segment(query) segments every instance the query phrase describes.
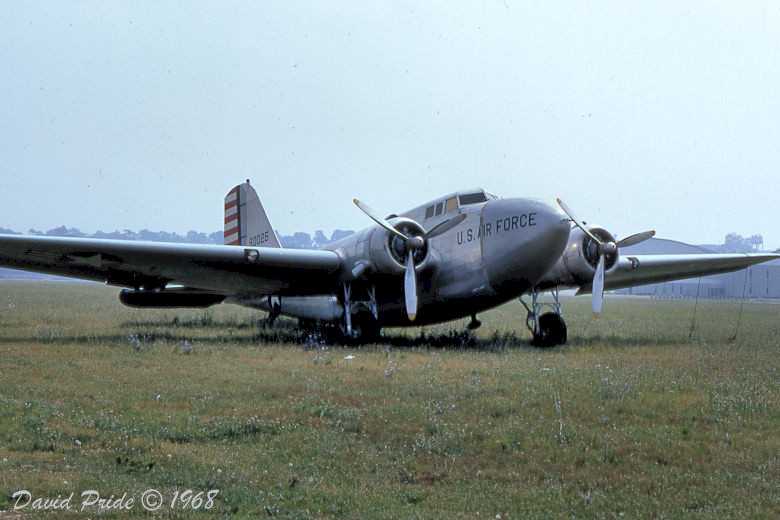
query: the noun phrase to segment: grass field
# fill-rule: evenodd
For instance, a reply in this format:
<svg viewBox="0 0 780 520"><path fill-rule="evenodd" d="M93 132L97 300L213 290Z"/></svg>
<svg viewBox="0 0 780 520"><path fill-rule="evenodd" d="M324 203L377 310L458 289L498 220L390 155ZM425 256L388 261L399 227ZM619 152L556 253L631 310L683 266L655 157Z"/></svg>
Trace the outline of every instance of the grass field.
<svg viewBox="0 0 780 520"><path fill-rule="evenodd" d="M196 518L265 515L283 518L677 518L780 518L780 408L778 401L780 305L746 301L738 327L739 302L700 301L694 315L694 302L608 296L601 320L590 319L589 298L564 299L570 344L546 350L529 347L523 308L515 303L479 316L484 325L470 342L456 332L465 322L424 329L391 330L384 343L360 348L330 347L295 331L291 322L279 320L277 329L263 330L263 315L228 305L202 311L139 311L120 306L116 289L81 283L3 282L0 286L0 506L0 518L65 515L65 511L42 512L43 499L65 499L73 492L69 517L129 518L147 515L141 496L164 499L157 516ZM108 505L135 500L129 510L100 509L97 503L80 512L83 491L96 490ZM14 512L13 493L24 489L39 503Z"/></svg>

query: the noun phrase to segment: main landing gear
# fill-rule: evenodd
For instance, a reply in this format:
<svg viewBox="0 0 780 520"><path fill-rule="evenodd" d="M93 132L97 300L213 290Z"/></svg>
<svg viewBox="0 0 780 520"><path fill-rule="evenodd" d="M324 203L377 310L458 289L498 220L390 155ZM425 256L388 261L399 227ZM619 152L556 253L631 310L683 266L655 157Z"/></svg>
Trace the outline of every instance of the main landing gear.
<svg viewBox="0 0 780 520"><path fill-rule="evenodd" d="M551 291L554 302L538 302L539 291L536 287L531 290L531 301L530 305L521 297L517 299L527 310L526 324L533 335L533 344L542 347L547 347L564 344L567 340L567 331L566 324L562 316L561 306L559 300L559 292L557 287ZM546 308L551 311L542 313Z"/></svg>
<svg viewBox="0 0 780 520"><path fill-rule="evenodd" d="M344 316L339 327L342 339L349 343L368 343L378 340L380 336L380 327L378 321L378 310L375 287L373 286L362 287L358 284L357 290L363 292L365 299L353 299L353 284L346 281L343 285L343 297L342 304L344 308Z"/></svg>

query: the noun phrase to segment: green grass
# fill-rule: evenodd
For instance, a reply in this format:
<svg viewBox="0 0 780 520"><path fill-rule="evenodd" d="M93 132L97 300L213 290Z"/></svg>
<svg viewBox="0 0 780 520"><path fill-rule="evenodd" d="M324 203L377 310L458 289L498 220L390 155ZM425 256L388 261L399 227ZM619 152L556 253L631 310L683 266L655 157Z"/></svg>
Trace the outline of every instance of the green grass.
<svg viewBox="0 0 780 520"><path fill-rule="evenodd" d="M279 320L277 328L264 330L263 315L226 305L203 311L138 311L120 306L115 289L89 284L3 282L0 289L0 510L13 514L12 493L26 488L35 497L54 498L76 492L72 508L79 509L79 493L94 488L104 497L135 497L133 511L72 513L72 517L129 518L145 514L138 500L145 489L158 489L169 503L176 492L220 490L209 513L165 505L160 511L174 517L276 516L282 518L560 518L777 517L780 513L780 419L777 370L780 304L746 302L737 332L738 302L699 302L693 329L694 301L638 299L608 296L601 320L591 320L588 298L566 298L563 306L569 326L569 345L552 349L531 348L522 306L513 303L480 316L484 325L470 342L457 333L466 321L426 329L390 330L384 343L360 348L328 347L295 330L292 322ZM426 347L453 340L454 346Z"/></svg>

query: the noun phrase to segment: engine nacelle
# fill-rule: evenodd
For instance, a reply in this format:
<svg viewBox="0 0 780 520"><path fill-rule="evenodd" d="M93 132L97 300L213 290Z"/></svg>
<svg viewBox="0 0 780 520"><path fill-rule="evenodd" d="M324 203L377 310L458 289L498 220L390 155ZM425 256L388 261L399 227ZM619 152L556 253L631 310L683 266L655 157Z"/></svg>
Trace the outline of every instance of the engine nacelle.
<svg viewBox="0 0 780 520"><path fill-rule="evenodd" d="M561 257L544 278L543 286L556 285L563 286L588 284L593 280L599 260L598 244L578 228L571 230L568 243ZM588 226L589 231L603 242L615 242L614 237L604 228L597 226ZM608 272L618 264L619 254L615 249L615 253L605 253L605 272Z"/></svg>
<svg viewBox="0 0 780 520"><path fill-rule="evenodd" d="M404 272L409 250L405 241L382 228L376 228L372 234L368 246L368 256L378 272L385 273L400 274ZM422 237L426 231L416 221L402 217L396 217L388 220L390 224L396 229L405 235L412 237ZM424 269L430 258L428 243L426 239L419 248L413 250L413 258L416 271Z"/></svg>

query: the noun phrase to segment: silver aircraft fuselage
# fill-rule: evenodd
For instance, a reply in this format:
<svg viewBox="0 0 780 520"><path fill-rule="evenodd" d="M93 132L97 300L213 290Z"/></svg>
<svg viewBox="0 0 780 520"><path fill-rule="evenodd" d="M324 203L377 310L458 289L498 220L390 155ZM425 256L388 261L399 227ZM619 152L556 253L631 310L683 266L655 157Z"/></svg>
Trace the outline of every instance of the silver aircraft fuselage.
<svg viewBox="0 0 780 520"><path fill-rule="evenodd" d="M373 301L376 322L380 326L403 326L431 324L469 316L521 296L538 282L560 258L568 242L571 225L566 215L558 208L534 199L517 198L499 199L490 197L485 203L460 204L456 193L387 219L396 227L403 224L406 219L417 222L428 230L459 213L467 216L454 228L429 240L425 259L415 268L418 278L419 313L414 321L409 321L404 305L404 289L398 275L403 272L403 263L393 258L387 232L380 225L367 228L322 248L338 253L350 278L342 281L348 284L350 294L281 297L275 301L281 314L305 319L336 321L343 318L345 301ZM272 303L270 299L260 298L253 301L239 302L268 310Z"/></svg>

